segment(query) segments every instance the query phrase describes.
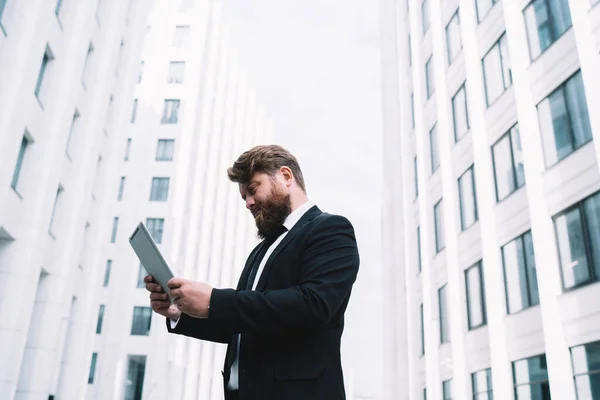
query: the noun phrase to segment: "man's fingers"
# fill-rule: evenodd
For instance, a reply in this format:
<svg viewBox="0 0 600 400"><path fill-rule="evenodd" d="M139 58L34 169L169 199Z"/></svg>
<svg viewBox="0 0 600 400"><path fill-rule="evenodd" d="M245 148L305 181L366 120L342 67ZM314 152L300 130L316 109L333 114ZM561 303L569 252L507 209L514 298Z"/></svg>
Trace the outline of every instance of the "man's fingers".
<svg viewBox="0 0 600 400"><path fill-rule="evenodd" d="M155 283L147 283L146 285L146 289L151 292L163 293L164 292L163 288L159 285Z"/></svg>
<svg viewBox="0 0 600 400"><path fill-rule="evenodd" d="M158 300L168 300L168 295L165 293L160 293L152 292L150 295L150 299L151 301Z"/></svg>
<svg viewBox="0 0 600 400"><path fill-rule="evenodd" d="M171 278L167 283L167 287L170 289L175 289L180 287L184 284L185 280L186 279L175 277L173 278Z"/></svg>
<svg viewBox="0 0 600 400"><path fill-rule="evenodd" d="M153 276L149 275L148 275L144 277L144 282L147 283L153 283L154 281Z"/></svg>

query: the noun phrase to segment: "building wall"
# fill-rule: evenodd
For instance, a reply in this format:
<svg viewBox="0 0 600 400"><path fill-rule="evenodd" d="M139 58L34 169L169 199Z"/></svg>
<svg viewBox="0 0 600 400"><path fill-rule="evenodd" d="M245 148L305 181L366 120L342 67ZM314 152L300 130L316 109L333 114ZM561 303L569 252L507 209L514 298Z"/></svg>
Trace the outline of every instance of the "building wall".
<svg viewBox="0 0 600 400"><path fill-rule="evenodd" d="M158 0L148 19L148 30L141 58L144 62L143 74L132 95L137 101L135 122L125 124L118 148L118 165L114 172L109 193L107 221L119 216L119 229L116 243L110 243L110 234L103 239L101 254L113 262L109 286L101 289L95 305L96 315L101 304L106 305L102 332L96 335L93 350L99 355L94 383L88 386L86 397L101 399L123 397L127 384L129 355L146 355L142 398L218 399L223 397L221 370L226 346L168 334L163 317L153 314L149 336L131 336L133 307L150 307L146 288L137 288L139 262L126 240L137 224L147 218L165 218L162 244L158 245L176 276L207 282L216 287L234 287L249 252L256 242L254 222L240 199L237 186L227 180L226 171L239 154L256 144L267 142L272 134L272 127L247 80L221 14L222 2L213 0L181 2ZM149 201L152 177L170 177L167 201ZM179 121L175 124L161 124L165 99L180 99ZM155 160L158 139L175 139L174 159L169 162ZM183 84L167 83L170 61L186 62ZM187 46L178 49L174 44L176 26L190 26L190 35ZM120 179L124 176L126 181L121 202L117 197ZM128 137L132 139L128 161L123 156ZM131 100L126 109L132 111Z"/></svg>
<svg viewBox="0 0 600 400"><path fill-rule="evenodd" d="M390 310L388 328L398 339L393 354L386 359L386 369L398 375L388 377L388 382L408 378L407 387L387 387L387 398L395 398L406 389L412 399L422 399L424 387L428 398L442 399L442 381L453 379L453 398L468 398L472 392L472 373L491 367L494 398L514 399L512 362L545 353L552 398L575 399L570 347L600 340L600 331L594 319L599 307L588 299L599 294L597 282L577 289L564 289L553 216L600 190L598 162L600 125L597 113L600 84L596 72L600 66L598 42L599 7L587 1L568 1L573 25L536 59L531 60L524 13L529 1L498 1L478 23L476 1L428 1L430 26L424 34L422 1L381 1L381 5L396 17L383 19L383 59L384 107L387 186L384 205L384 247L387 295L404 311ZM546 167L542 139L545 127L541 125L536 106L580 69L582 77L593 139L554 165ZM541 303L517 313L508 314L501 247L531 229ZM497 201L492 146L518 122L526 184L501 201ZM486 103L486 82L481 61L505 31L513 83L488 107ZM468 330L465 271L481 260L487 320L483 327ZM474 164L478 220L462 231L458 178ZM452 97L465 82L469 131L455 143ZM446 284L451 342L440 345L438 289ZM461 49L456 58L449 64L446 27L459 9ZM443 198L445 248L436 252L434 205ZM429 131L435 126L437 131L440 167L432 173ZM427 99L425 64L432 58L435 92ZM423 303L425 354L421 355L420 307ZM415 193L414 157L417 157L418 197ZM411 93L414 97L414 128L412 122ZM421 251L418 255L417 227L420 231ZM395 29L396 47L389 37ZM408 355L405 359L404 345L408 345Z"/></svg>
<svg viewBox="0 0 600 400"><path fill-rule="evenodd" d="M117 140L119 123L126 118L122 110L132 93L135 61L139 56L147 7L144 2L107 0L100 3L65 0L59 6L57 2L7 0L0 15L0 88L0 205L0 281L4 288L0 296L0 342L3 365L0 369L0 392L8 398L47 399L49 395L65 394L63 398L79 398L84 391L89 359L88 351L72 351L90 349L93 319L88 311L96 288L97 242L105 233L108 223L99 217L106 206L102 201L112 157L111 149ZM17 184L12 187L19 151L24 135L30 143L26 148ZM37 97L36 86L45 51L50 58ZM91 41L94 50L87 56Z"/></svg>

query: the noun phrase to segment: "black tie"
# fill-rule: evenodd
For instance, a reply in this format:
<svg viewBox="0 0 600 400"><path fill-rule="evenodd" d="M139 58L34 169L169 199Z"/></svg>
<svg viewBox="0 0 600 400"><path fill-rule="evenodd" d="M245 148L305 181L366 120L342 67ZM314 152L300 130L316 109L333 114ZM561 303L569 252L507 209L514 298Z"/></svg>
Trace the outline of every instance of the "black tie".
<svg viewBox="0 0 600 400"><path fill-rule="evenodd" d="M246 290L251 290L259 267L263 259L269 248L277 239L282 234L287 231L286 227L282 225L279 229L279 231L275 233L264 241L259 253L255 259L252 266L246 285Z"/></svg>

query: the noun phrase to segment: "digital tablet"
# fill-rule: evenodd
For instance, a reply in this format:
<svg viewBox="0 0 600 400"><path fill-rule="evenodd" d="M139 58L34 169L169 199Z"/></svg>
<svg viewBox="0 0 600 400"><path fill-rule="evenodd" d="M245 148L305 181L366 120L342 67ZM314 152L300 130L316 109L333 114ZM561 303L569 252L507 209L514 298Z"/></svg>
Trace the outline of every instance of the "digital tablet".
<svg viewBox="0 0 600 400"><path fill-rule="evenodd" d="M156 282L162 286L172 302L173 301L167 283L174 275L168 265L151 236L144 223L140 222L130 237L129 242L147 273L152 276Z"/></svg>

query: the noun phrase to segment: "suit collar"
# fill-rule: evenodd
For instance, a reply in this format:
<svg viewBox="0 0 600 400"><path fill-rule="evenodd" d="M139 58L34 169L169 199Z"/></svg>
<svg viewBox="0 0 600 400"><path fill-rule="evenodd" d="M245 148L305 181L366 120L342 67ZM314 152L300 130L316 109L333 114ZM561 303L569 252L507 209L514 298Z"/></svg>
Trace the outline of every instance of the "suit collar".
<svg viewBox="0 0 600 400"><path fill-rule="evenodd" d="M287 234L275 249L269 258L260 277L256 287L256 291L262 291L266 286L270 270L276 258L283 249L290 243L306 224L322 213L322 212L316 205L312 205L302 216L289 232Z"/></svg>
<svg viewBox="0 0 600 400"><path fill-rule="evenodd" d="M313 207L314 203L309 200L304 203L298 207L292 212L288 215L283 224L289 232L300 220L309 209Z"/></svg>

